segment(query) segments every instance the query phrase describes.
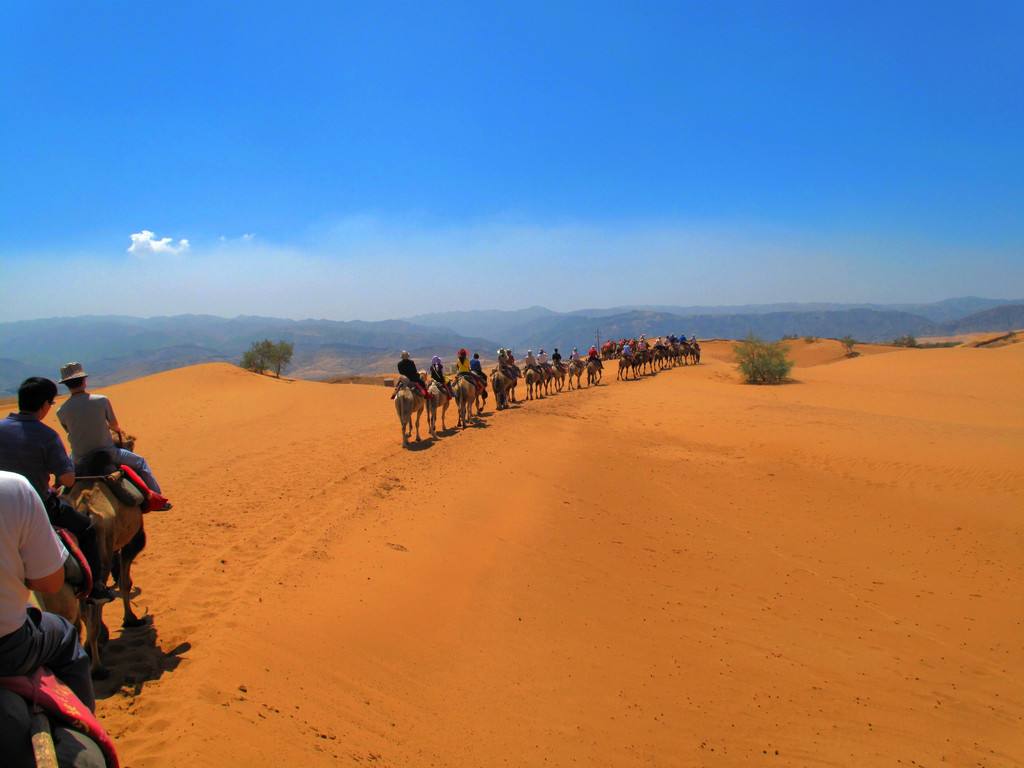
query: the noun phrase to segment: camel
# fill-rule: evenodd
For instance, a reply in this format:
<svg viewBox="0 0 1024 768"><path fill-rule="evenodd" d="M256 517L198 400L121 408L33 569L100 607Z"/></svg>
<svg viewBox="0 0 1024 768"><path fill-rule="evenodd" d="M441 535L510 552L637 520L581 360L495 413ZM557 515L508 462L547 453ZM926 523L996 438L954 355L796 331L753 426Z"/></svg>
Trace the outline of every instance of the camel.
<svg viewBox="0 0 1024 768"><path fill-rule="evenodd" d="M555 375L551 365L549 364L545 364L540 367L541 375L541 384L543 387L544 395L549 395L551 386L555 379Z"/></svg>
<svg viewBox="0 0 1024 768"><path fill-rule="evenodd" d="M633 361L632 356L623 356L619 358L617 374L617 379L622 380L628 379L630 370L632 370L634 374L634 378L636 378L636 370Z"/></svg>
<svg viewBox="0 0 1024 768"><path fill-rule="evenodd" d="M513 378L504 372L499 365L492 369L490 377L492 389L495 397L496 407L499 410L507 408L509 400L508 395L512 385Z"/></svg>
<svg viewBox="0 0 1024 768"><path fill-rule="evenodd" d="M650 368L650 354L645 347L634 354L634 374L645 374L644 368L648 368L648 372L653 373L653 369Z"/></svg>
<svg viewBox="0 0 1024 768"><path fill-rule="evenodd" d="M524 378L527 389L527 400L540 399L542 396L540 389L541 383L543 379L543 374L535 368L528 368L525 373Z"/></svg>
<svg viewBox="0 0 1024 768"><path fill-rule="evenodd" d="M563 389L565 384L566 372L566 367L560 363L553 367L554 378L556 389L560 393Z"/></svg>
<svg viewBox="0 0 1024 768"><path fill-rule="evenodd" d="M401 423L403 447L408 447L413 428L413 416L415 415L416 442L421 440L419 429L420 422L425 405L425 399L406 377L401 376L398 385L399 390L395 396L395 408Z"/></svg>
<svg viewBox="0 0 1024 768"><path fill-rule="evenodd" d="M473 406L477 400L477 390L474 383L464 376L459 376L453 386L455 393L455 398L458 405L458 426L464 429L469 425L469 419L473 414Z"/></svg>
<svg viewBox="0 0 1024 768"><path fill-rule="evenodd" d="M690 357L692 350L689 342L684 341L680 343L679 351L679 355L684 365L690 365Z"/></svg>
<svg viewBox="0 0 1024 768"><path fill-rule="evenodd" d="M583 361L577 360L571 360L568 369L568 379L570 392L573 388L573 380L575 377L575 388L580 389L580 378L584 369Z"/></svg>
<svg viewBox="0 0 1024 768"><path fill-rule="evenodd" d="M511 387L508 391L509 398L512 403L518 402L516 394L518 382L522 377L522 372L519 366L512 364L514 375Z"/></svg>
<svg viewBox="0 0 1024 768"><path fill-rule="evenodd" d="M93 519L99 541L101 572L92 575L96 583L105 584L116 562L118 569L116 579L124 609L122 627L129 628L141 626L146 622L134 613L130 600L132 587L131 566L135 558L146 546L141 507L122 503L104 481L79 480L71 490L70 497L77 509L89 513ZM107 636L102 617L103 605L77 600L70 585L66 584L54 595L37 595L45 609L63 616L80 629L84 618L86 637L85 643L91 658L91 672L94 678L104 679L109 673L100 660L99 643Z"/></svg>
<svg viewBox="0 0 1024 768"><path fill-rule="evenodd" d="M597 360L593 359L588 361L586 368L587 374L588 387L599 383L601 378L601 367Z"/></svg>
<svg viewBox="0 0 1024 768"><path fill-rule="evenodd" d="M487 391L485 387L483 388L478 388L475 401L477 416L483 413L487 398ZM483 382L486 383L486 378Z"/></svg>
<svg viewBox="0 0 1024 768"><path fill-rule="evenodd" d="M433 397L427 401L426 407L428 422L428 430L432 437L437 438L436 426L437 410L441 409L442 431L446 430L445 416L451 400L445 389L439 385L436 381L432 380L428 391Z"/></svg>

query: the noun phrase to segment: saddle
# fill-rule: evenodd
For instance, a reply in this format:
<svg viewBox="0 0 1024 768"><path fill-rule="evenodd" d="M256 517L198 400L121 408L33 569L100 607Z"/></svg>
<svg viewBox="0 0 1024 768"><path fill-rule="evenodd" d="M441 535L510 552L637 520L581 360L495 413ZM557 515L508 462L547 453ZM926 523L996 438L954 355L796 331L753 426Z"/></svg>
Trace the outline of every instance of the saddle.
<svg viewBox="0 0 1024 768"><path fill-rule="evenodd" d="M406 388L415 392L426 399L431 399L431 396L424 385L420 383L416 383L404 375L400 375L397 382L396 389L401 389Z"/></svg>
<svg viewBox="0 0 1024 768"><path fill-rule="evenodd" d="M457 379L464 378L469 380L475 387L478 394L484 392L486 389L486 379L478 376L475 373L462 371L457 374Z"/></svg>
<svg viewBox="0 0 1024 768"><path fill-rule="evenodd" d="M118 500L125 505L141 507L144 513L164 507L168 502L167 498L151 490L137 473L129 466L116 464L113 452L109 449L100 449L84 456L75 466L76 476L104 482Z"/></svg>
<svg viewBox="0 0 1024 768"><path fill-rule="evenodd" d="M37 705L49 716L65 724L70 728L87 736L98 745L106 761L108 768L119 768L120 764L113 742L95 716L68 687L45 668L40 668L30 675L22 676L0 677L0 687L9 690L23 698L30 706Z"/></svg>

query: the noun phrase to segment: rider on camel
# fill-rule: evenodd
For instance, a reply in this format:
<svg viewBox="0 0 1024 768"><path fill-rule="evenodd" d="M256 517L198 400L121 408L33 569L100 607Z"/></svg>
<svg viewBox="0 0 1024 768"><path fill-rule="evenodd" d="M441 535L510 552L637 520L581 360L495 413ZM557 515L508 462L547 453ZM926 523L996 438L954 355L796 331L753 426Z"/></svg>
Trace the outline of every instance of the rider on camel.
<svg viewBox="0 0 1024 768"><path fill-rule="evenodd" d="M416 389L422 396L429 399L430 397L425 384L421 378L418 370L408 351L402 351L400 360L397 366L398 373L405 377ZM401 383L400 380L396 385L393 393L390 399L395 399Z"/></svg>
<svg viewBox="0 0 1024 768"><path fill-rule="evenodd" d="M478 376L474 370L468 356L468 352L465 348L461 348L458 352L456 364L456 375L465 377L475 384L478 390L484 390L484 397L486 397L486 378L481 375Z"/></svg>
<svg viewBox="0 0 1024 768"><path fill-rule="evenodd" d="M574 346L570 355L570 361L574 362L578 362L580 359L580 355L578 351L577 347Z"/></svg>
<svg viewBox="0 0 1024 768"><path fill-rule="evenodd" d="M534 355L532 349L529 349L524 360L524 367L528 370L532 369L539 372L537 361Z"/></svg>
<svg viewBox="0 0 1024 768"><path fill-rule="evenodd" d="M544 369L549 369L548 355L542 347L539 351L537 360L538 366Z"/></svg>
<svg viewBox="0 0 1024 768"><path fill-rule="evenodd" d="M500 348L497 354L499 371L504 375L514 380L518 377L518 372L514 365L514 362L511 351L504 348Z"/></svg>
<svg viewBox="0 0 1024 768"><path fill-rule="evenodd" d="M588 352L588 363L592 361L596 363L599 369L603 369L603 365L600 359L597 348L595 346L591 346Z"/></svg>
<svg viewBox="0 0 1024 768"><path fill-rule="evenodd" d="M162 494L162 490L145 458L124 448L115 445L111 435L116 434L123 439L124 432L117 419L109 399L105 396L88 391L88 375L80 363L73 362L60 367L61 381L70 392L70 396L57 411L57 419L67 434L71 449L71 458L76 464L83 463L87 464L94 455L106 455L115 465L126 465L134 470L149 489L157 494ZM168 501L159 511L171 510L172 506Z"/></svg>
<svg viewBox="0 0 1024 768"><path fill-rule="evenodd" d="M64 497L60 496L48 486L52 475L57 484L69 489L75 484L74 466L56 432L43 423L58 393L56 383L41 377L33 377L23 381L18 390L19 412L11 414L0 422L0 470L17 473L25 477L33 487L44 507L51 525L69 530L77 538L79 547L91 570L97 577L93 582L93 590L89 597L92 602L107 601L114 599L114 593L98 580L101 569L100 545L92 518L88 513L80 511ZM68 572L77 584L78 571L71 565Z"/></svg>
<svg viewBox="0 0 1024 768"><path fill-rule="evenodd" d="M434 356L431 362L431 366L429 372L432 380L437 383L438 387L450 398L454 399L454 393L446 379L444 372L443 362L439 356Z"/></svg>
<svg viewBox="0 0 1024 768"><path fill-rule="evenodd" d="M553 351L551 358L553 364L556 369L561 370L562 367L561 364L562 357L557 347Z"/></svg>

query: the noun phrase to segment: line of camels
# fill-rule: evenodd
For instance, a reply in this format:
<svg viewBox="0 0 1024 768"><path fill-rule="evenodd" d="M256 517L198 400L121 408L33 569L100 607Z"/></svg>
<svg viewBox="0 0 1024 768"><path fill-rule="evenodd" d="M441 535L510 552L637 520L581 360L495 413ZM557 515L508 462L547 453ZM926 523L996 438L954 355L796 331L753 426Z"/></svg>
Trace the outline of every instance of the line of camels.
<svg viewBox="0 0 1024 768"><path fill-rule="evenodd" d="M600 384L603 373L603 361L618 360L617 380L635 379L677 365L700 364L700 345L695 341L673 341L657 338L645 341L628 340L610 341L603 344L599 358L578 359L529 367L523 372L515 365L500 363L492 368L489 378L498 411L508 408L510 403L517 403L517 389L520 377L526 389L526 400L538 399L553 393L582 388L581 381L585 372L587 388ZM456 402L458 413L457 428L466 429L473 417L482 414L487 396L487 388L476 385L474 376L461 374L450 384L454 397L450 396L446 388L431 378L427 390L430 397L426 397L404 376L399 376L394 403L401 427L403 447L409 447L414 430L416 443L421 442L420 425L422 414L426 412L430 438L438 439L437 420L439 411L442 431L447 431L445 417L452 400ZM420 371L421 379L427 380L426 372ZM624 355L626 348L637 351Z"/></svg>

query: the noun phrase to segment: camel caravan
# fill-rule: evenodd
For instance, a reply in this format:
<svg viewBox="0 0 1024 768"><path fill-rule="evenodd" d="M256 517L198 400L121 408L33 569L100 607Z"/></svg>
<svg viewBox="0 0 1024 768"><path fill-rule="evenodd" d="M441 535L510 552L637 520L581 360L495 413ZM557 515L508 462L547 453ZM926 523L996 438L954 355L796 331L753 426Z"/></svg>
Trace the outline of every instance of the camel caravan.
<svg viewBox="0 0 1024 768"><path fill-rule="evenodd" d="M497 362L486 375L478 353L470 358L467 349L460 349L450 375L439 356L433 356L429 371L419 370L407 351L403 351L397 367L399 375L391 395L401 426L403 448L409 446L414 434L416 443L421 443L420 422L426 411L428 433L433 440L438 438L437 419L440 412L441 431L447 431L446 414L453 401L457 409L457 428L465 429L484 412L489 393L493 393L496 410L503 410L518 402L517 391L521 379L526 401L535 400L568 390L580 390L584 379L588 388L601 384L605 361L618 360L617 380L635 379L678 365L700 364L700 346L695 337L688 339L672 335L649 339L643 335L633 339L608 340L599 350L593 345L584 359L575 347L565 360L556 347L550 357L542 347L536 356L531 348L519 364L511 349L502 348L497 351Z"/></svg>

